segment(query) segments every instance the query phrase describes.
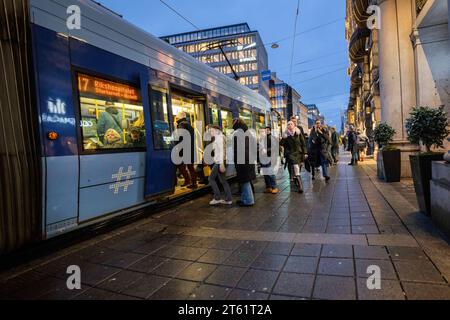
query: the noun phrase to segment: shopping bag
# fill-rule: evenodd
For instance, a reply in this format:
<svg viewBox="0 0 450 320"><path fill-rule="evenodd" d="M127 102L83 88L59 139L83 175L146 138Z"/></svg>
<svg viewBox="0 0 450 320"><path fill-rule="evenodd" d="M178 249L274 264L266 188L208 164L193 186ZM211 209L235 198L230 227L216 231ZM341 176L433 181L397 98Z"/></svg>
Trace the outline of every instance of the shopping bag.
<svg viewBox="0 0 450 320"><path fill-rule="evenodd" d="M205 177L209 177L211 174L211 169L209 165L204 165L203 168L203 173Z"/></svg>

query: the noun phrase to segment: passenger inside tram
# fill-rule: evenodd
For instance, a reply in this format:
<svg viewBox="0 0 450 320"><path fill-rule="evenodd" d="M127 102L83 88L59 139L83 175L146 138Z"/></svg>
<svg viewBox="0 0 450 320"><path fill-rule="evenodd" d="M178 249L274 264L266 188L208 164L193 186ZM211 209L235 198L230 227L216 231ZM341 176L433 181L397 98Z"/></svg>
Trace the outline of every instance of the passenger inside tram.
<svg viewBox="0 0 450 320"><path fill-rule="evenodd" d="M189 131L191 135L191 159L190 163L184 163L178 166L177 167L177 174L176 189L175 194L197 189L199 185L205 183L206 179L203 170L203 166L198 164L203 158L203 153L204 149L202 137L205 129L204 114L204 101L200 100L188 98L180 94L173 93L172 96L172 111L174 118L174 126L179 129L184 129ZM203 125L197 128L197 122L201 123Z"/></svg>
<svg viewBox="0 0 450 320"><path fill-rule="evenodd" d="M138 89L133 87L92 76L84 75L79 74L79 85L80 107L83 147L87 151L92 151L106 149L122 149L145 148L146 131L142 104ZM109 91L107 90L100 91L95 88L94 83L106 84L110 87L118 89ZM120 96L119 92L129 92L129 95Z"/></svg>

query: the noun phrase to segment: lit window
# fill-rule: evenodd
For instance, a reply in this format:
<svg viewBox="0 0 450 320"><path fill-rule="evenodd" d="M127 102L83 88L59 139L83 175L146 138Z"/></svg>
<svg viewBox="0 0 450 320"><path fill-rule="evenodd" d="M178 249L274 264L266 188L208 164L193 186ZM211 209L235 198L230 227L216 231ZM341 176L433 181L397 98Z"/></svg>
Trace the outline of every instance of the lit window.
<svg viewBox="0 0 450 320"><path fill-rule="evenodd" d="M170 149L172 145L170 124L169 123L168 105L167 103L168 99L168 95L166 89L152 89L150 94L151 106L151 114L153 130L153 141L155 150L165 150Z"/></svg>
<svg viewBox="0 0 450 320"><path fill-rule="evenodd" d="M210 103L209 110L209 123L213 125L219 125L219 113L218 108L216 104Z"/></svg>
<svg viewBox="0 0 450 320"><path fill-rule="evenodd" d="M142 102L139 89L130 85L114 82L96 77L83 74L78 74L78 84L80 100L81 121L83 145L84 150L130 149L137 148L145 148L146 144L145 140L146 134Z"/></svg>

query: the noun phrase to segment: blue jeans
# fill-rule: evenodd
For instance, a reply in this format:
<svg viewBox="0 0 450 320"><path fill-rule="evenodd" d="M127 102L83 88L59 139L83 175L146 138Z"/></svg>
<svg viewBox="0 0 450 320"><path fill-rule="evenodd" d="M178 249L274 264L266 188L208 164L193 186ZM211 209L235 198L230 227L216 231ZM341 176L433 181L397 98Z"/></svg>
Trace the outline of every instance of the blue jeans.
<svg viewBox="0 0 450 320"><path fill-rule="evenodd" d="M241 185L241 202L245 205L254 205L254 203L255 203L252 189L250 181Z"/></svg>
<svg viewBox="0 0 450 320"><path fill-rule="evenodd" d="M321 153L320 157L321 165L322 169L323 177L328 177L328 162L327 158L323 155Z"/></svg>
<svg viewBox="0 0 450 320"><path fill-rule="evenodd" d="M352 160L356 163L358 160L359 162L359 152L357 151L352 151Z"/></svg>
<svg viewBox="0 0 450 320"><path fill-rule="evenodd" d="M270 188L275 189L277 186L276 180L276 176L274 175L266 175L264 176L266 187L266 188Z"/></svg>

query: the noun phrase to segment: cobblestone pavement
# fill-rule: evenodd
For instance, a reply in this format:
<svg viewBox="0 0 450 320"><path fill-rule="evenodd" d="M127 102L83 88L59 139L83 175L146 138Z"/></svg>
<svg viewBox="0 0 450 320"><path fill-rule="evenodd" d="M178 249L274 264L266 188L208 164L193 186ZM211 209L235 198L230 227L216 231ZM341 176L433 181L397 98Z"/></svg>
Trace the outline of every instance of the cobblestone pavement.
<svg viewBox="0 0 450 320"><path fill-rule="evenodd" d="M209 195L187 203L101 236L94 238L0 275L0 297L10 299L197 299L205 300L328 299L450 299L450 244L434 226L430 219L418 212L409 180L396 185L377 181L375 162L369 160L356 167L347 166L348 155L344 155L340 164L331 169L332 179L328 184L323 180L312 181L308 173L302 173L306 191L304 195L291 192L286 176L279 177L280 191L278 195L263 194L264 186L260 178L256 185L256 204L253 208L223 207L209 207ZM82 290L69 291L66 286L66 270L69 265L79 265L82 273ZM374 265L381 268L381 290L369 290L367 286L367 267Z"/></svg>

